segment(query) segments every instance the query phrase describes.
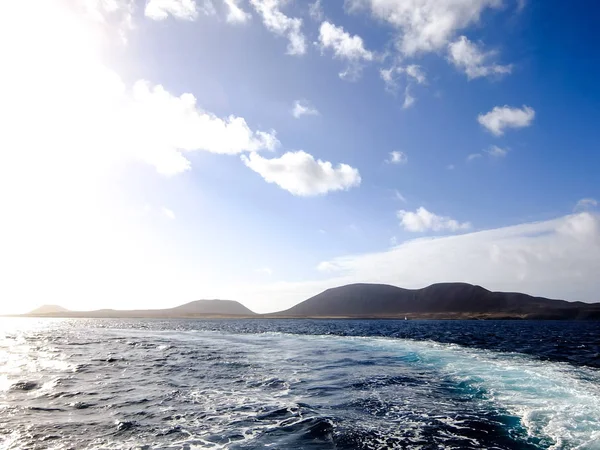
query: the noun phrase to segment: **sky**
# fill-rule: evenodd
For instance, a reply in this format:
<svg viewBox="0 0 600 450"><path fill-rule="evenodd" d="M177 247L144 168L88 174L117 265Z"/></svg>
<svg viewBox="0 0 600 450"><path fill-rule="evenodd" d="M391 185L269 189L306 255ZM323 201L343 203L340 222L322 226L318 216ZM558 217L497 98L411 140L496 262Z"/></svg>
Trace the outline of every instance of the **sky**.
<svg viewBox="0 0 600 450"><path fill-rule="evenodd" d="M4 58L0 80L0 313L26 312L42 304L58 304L71 309L168 307L203 298L234 299L259 312L281 311L327 288L354 282L386 283L416 289L436 282L465 281L492 289L590 302L600 301L600 59L597 2L504 0L39 0L5 4L0 19L0 50Z"/></svg>

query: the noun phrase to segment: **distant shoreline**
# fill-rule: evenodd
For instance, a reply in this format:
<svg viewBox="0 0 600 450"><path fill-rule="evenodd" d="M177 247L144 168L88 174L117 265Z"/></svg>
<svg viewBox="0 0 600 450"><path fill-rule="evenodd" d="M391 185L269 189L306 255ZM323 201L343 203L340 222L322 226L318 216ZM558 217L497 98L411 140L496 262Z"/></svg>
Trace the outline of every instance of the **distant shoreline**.
<svg viewBox="0 0 600 450"><path fill-rule="evenodd" d="M417 320L442 320L446 321L459 320L475 321L479 320L518 321L527 320L550 321L600 321L600 318L582 318L562 317L550 315L545 316L535 315L508 315L504 314L492 315L468 315L462 313L458 314L424 314L420 315L410 314L399 316L283 316L266 314L262 315L246 316L204 315L172 316L147 316L143 315L127 316L113 315L115 316L81 315L34 315L30 314L12 315L0 315L0 317L11 318L65 319L92 319L109 320L113 319L124 320L207 320L350 320L387 320L406 321Z"/></svg>

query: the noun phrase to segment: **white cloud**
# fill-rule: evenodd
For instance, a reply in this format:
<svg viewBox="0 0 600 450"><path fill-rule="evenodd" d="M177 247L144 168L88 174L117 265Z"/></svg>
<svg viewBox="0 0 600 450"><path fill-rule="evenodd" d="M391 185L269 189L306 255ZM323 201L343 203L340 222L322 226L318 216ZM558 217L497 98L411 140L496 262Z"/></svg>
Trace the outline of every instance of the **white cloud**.
<svg viewBox="0 0 600 450"><path fill-rule="evenodd" d="M137 81L132 90L133 101L125 113L121 126L126 126L123 145L129 145L136 153L137 157L155 166L160 173L171 175L187 170L191 165L181 152L201 150L222 154L236 154L246 151L252 152L263 149L274 150L279 144L274 132L252 131L243 118L232 116L223 119L196 107L196 98L191 94L187 93L178 97L171 94L160 85L154 86L145 81Z"/></svg>
<svg viewBox="0 0 600 450"><path fill-rule="evenodd" d="M167 218L171 220L173 220L176 218L175 214L172 210L168 208L163 206L161 209L162 214Z"/></svg>
<svg viewBox="0 0 600 450"><path fill-rule="evenodd" d="M534 295L571 300L598 301L597 275L600 271L600 216L586 212L542 222L528 223L501 228L450 236L410 240L384 252L344 256L320 263L338 275L321 281L281 284L273 287L269 294L288 299L289 304L307 298L329 287L358 282L386 283L408 288L419 288L442 281L468 282L481 285L492 290L528 293Z"/></svg>
<svg viewBox="0 0 600 450"><path fill-rule="evenodd" d="M251 15L239 7L239 0L223 0L228 10L227 19L226 17L227 22L232 23L244 23L251 19Z"/></svg>
<svg viewBox="0 0 600 450"><path fill-rule="evenodd" d="M494 158L501 158L505 157L508 153L508 149L502 148L495 145L493 145L488 149L484 151L491 157Z"/></svg>
<svg viewBox="0 0 600 450"><path fill-rule="evenodd" d="M373 53L364 48L364 43L361 37L357 35L352 36L348 33L344 31L343 27L339 27L326 21L321 24L319 34L319 40L320 44L323 49L332 49L335 57L355 62L360 60L369 61L373 60Z"/></svg>
<svg viewBox="0 0 600 450"><path fill-rule="evenodd" d="M470 162L480 158L482 158L483 155L479 153L472 153L474 154L469 154L466 159L468 163L469 162Z"/></svg>
<svg viewBox="0 0 600 450"><path fill-rule="evenodd" d="M358 170L346 164L340 164L335 168L330 162L315 160L313 156L303 151L287 152L278 158L266 159L256 153L251 153L248 157L242 156L243 162L250 168L259 174L269 183L274 183L296 196L312 196L324 194L332 191L347 190L360 184L361 178Z"/></svg>
<svg viewBox="0 0 600 450"><path fill-rule="evenodd" d="M583 198L578 201L575 206L574 210L576 211L580 211L590 209L597 207L599 203L596 199L592 198Z"/></svg>
<svg viewBox="0 0 600 450"><path fill-rule="evenodd" d="M287 48L287 53L291 55L303 55L306 51L306 46L305 37L301 30L302 26L302 19L298 18L292 18L287 16L280 11L280 8L285 2L281 0L250 0L251 4L261 16L265 27L270 31L280 36L285 36L289 41Z"/></svg>
<svg viewBox="0 0 600 450"><path fill-rule="evenodd" d="M321 0L315 0L314 2L309 5L309 14L312 19L316 21L322 21L324 16L324 13L322 7Z"/></svg>
<svg viewBox="0 0 600 450"><path fill-rule="evenodd" d="M475 44L469 41L465 36L461 36L454 42L448 45L449 61L456 67L464 71L469 79L494 75L503 75L511 73L512 69L511 65L488 64L487 61L495 55L495 52L484 52Z"/></svg>
<svg viewBox="0 0 600 450"><path fill-rule="evenodd" d="M145 12L144 10L145 16L155 20L165 20L170 15L178 19L192 21L196 19L198 15L197 3L193 0L150 0L146 3ZM212 5L212 3L208 2L204 4ZM214 12L214 7L212 9Z"/></svg>
<svg viewBox="0 0 600 450"><path fill-rule="evenodd" d="M457 221L448 217L440 216L430 212L423 207L420 207L414 212L403 210L398 211L397 215L400 220L402 227L406 230L412 232L424 232L429 230L434 231L442 231L446 230L454 232L468 230L472 227L469 222L460 223Z"/></svg>
<svg viewBox="0 0 600 450"><path fill-rule="evenodd" d="M320 115L317 109L310 105L310 103L304 100L297 100L294 104L294 106L292 110L292 114L295 118L299 118L305 115Z"/></svg>
<svg viewBox="0 0 600 450"><path fill-rule="evenodd" d="M455 165L454 164L450 164L446 167L448 171L449 170L453 170L455 169Z"/></svg>
<svg viewBox="0 0 600 450"><path fill-rule="evenodd" d="M405 164L409 161L407 156L404 152L400 151L393 151L389 153L389 159L385 162L392 164Z"/></svg>
<svg viewBox="0 0 600 450"><path fill-rule="evenodd" d="M375 17L388 22L397 28L399 32L399 40L398 45L401 52L408 56L423 52L437 51L445 47L458 31L478 22L483 11L489 8L498 8L502 6L502 0L454 0L450 1L432 0L355 0L351 2L352 9L356 10L360 5L369 6L372 13Z"/></svg>
<svg viewBox="0 0 600 450"><path fill-rule="evenodd" d="M494 107L493 110L485 114L480 114L478 117L478 122L494 135L501 136L506 128L521 128L530 126L535 116L535 112L533 108L525 105L522 108L510 107L506 105L501 107L499 106Z"/></svg>

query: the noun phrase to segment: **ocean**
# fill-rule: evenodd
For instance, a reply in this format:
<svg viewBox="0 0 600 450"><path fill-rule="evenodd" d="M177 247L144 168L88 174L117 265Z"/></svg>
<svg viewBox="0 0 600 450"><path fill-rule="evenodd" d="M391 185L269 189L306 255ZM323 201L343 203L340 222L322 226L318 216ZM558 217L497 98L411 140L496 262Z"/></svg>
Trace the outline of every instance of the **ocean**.
<svg viewBox="0 0 600 450"><path fill-rule="evenodd" d="M600 322L329 320L162 320L8 319L0 319L0 449L445 449L600 449Z"/></svg>

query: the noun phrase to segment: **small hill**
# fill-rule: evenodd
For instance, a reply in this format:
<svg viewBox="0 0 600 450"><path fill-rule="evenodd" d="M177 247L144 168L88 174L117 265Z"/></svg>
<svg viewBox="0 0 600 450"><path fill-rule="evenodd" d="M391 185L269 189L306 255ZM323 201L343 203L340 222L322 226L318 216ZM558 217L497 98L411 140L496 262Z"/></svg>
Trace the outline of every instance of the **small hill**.
<svg viewBox="0 0 600 450"><path fill-rule="evenodd" d="M339 317L390 318L407 316L425 318L522 318L559 319L600 318L600 303L592 304L554 300L517 293L492 292L482 287L465 283L437 283L422 289L411 290L383 284L353 284L329 289L287 310L274 315L281 317Z"/></svg>
<svg viewBox="0 0 600 450"><path fill-rule="evenodd" d="M28 313L30 315L41 315L57 313L64 313L69 311L69 310L60 306L56 305L43 305L33 310Z"/></svg>
<svg viewBox="0 0 600 450"><path fill-rule="evenodd" d="M220 315L236 315L251 316L256 314L237 301L227 300L198 300L167 310L163 310L166 312L185 315L199 315L203 314Z"/></svg>
<svg viewBox="0 0 600 450"><path fill-rule="evenodd" d="M182 318L223 317L225 318L252 317L257 315L237 301L225 300L198 300L177 307L166 309L140 310L124 310L104 309L93 311L70 311L63 308L46 306L38 308L26 315L33 316L60 317L110 318Z"/></svg>

